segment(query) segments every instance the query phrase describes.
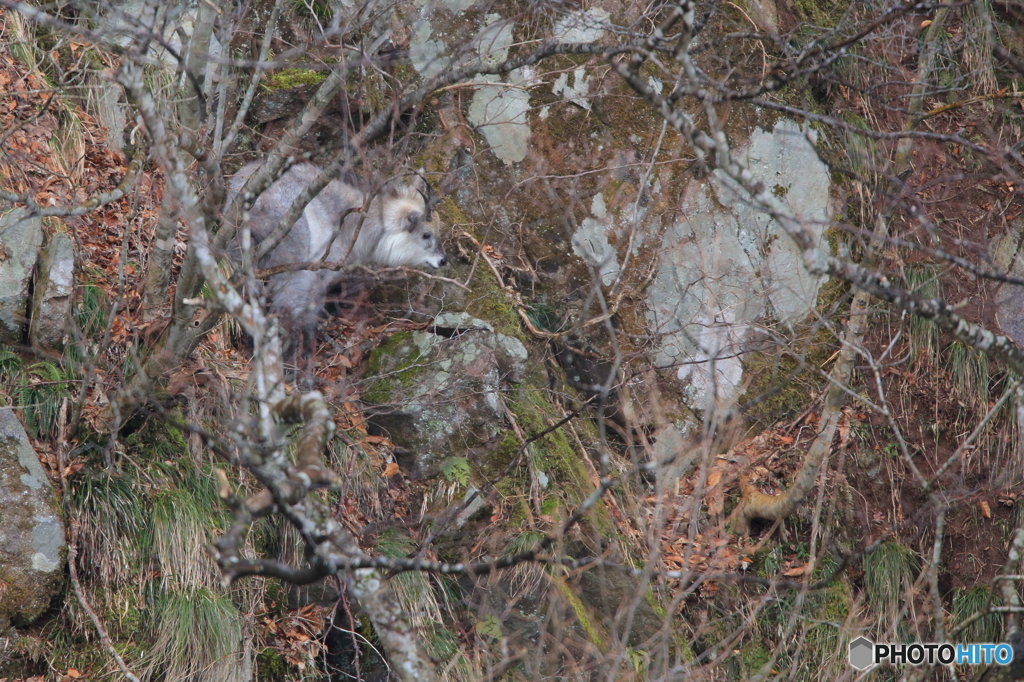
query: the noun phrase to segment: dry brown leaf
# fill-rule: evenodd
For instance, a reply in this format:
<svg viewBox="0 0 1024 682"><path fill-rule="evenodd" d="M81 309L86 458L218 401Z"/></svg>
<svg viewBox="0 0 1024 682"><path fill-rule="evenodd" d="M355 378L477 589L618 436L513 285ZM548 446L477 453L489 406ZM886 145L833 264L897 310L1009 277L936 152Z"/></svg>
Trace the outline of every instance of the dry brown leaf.
<svg viewBox="0 0 1024 682"><path fill-rule="evenodd" d="M76 473L82 469L84 465L84 462L75 462L65 468L61 475L64 479Z"/></svg>
<svg viewBox="0 0 1024 682"><path fill-rule="evenodd" d="M851 413L852 411L848 406L843 408L838 425L838 429L840 436L840 449L846 448L849 442L851 434Z"/></svg>
<svg viewBox="0 0 1024 682"><path fill-rule="evenodd" d="M485 254L492 259L497 260L503 260L503 255L499 252L491 245L486 244L481 248Z"/></svg>
<svg viewBox="0 0 1024 682"><path fill-rule="evenodd" d="M389 478L393 476L399 472L399 465L394 462L390 462L386 467L382 475L385 478Z"/></svg>
<svg viewBox="0 0 1024 682"><path fill-rule="evenodd" d="M706 490L710 491L717 486L720 481L723 472L719 469L713 469L709 474L707 479Z"/></svg>
<svg viewBox="0 0 1024 682"><path fill-rule="evenodd" d="M807 565L796 566L784 572L783 575L789 577L797 577L805 574L807 570Z"/></svg>

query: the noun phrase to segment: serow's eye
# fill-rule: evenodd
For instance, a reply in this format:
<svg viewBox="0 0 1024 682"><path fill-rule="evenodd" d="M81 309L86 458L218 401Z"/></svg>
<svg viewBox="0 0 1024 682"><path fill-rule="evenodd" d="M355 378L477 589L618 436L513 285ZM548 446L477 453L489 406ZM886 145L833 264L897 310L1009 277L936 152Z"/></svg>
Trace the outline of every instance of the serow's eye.
<svg viewBox="0 0 1024 682"><path fill-rule="evenodd" d="M431 234L428 232L424 232L422 236L422 237L424 240L428 240L431 238Z"/></svg>

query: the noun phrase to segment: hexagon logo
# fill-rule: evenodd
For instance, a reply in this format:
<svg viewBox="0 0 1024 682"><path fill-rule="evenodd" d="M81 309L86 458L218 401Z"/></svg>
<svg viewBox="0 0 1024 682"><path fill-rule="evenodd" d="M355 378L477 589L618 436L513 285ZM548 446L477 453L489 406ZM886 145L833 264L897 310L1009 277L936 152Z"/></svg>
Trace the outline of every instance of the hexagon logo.
<svg viewBox="0 0 1024 682"><path fill-rule="evenodd" d="M874 645L871 641L864 637L860 637L850 642L849 647L849 662L851 666L858 670L865 670L873 665L873 653Z"/></svg>

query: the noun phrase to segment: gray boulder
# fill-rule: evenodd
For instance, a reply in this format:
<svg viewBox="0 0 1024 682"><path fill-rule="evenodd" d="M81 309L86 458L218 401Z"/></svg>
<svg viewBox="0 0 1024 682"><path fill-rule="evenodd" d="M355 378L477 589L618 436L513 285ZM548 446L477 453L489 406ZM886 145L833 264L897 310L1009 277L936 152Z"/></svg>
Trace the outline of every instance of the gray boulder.
<svg viewBox="0 0 1024 682"><path fill-rule="evenodd" d="M456 452L471 452L492 442L509 428L501 394L510 385L522 381L528 356L526 349L517 339L495 332L492 325L463 313L446 313L436 317L431 331L397 333L371 355L370 368L376 377L363 393L363 399L376 404L370 421L399 447L400 462L417 478L436 474L442 462Z"/></svg>
<svg viewBox="0 0 1024 682"><path fill-rule="evenodd" d="M994 297L996 306L997 321L1002 332L1013 339L1018 344L1024 344L1024 293L1021 286L1010 283L1000 283ZM1024 233L1024 220L1018 219L1010 223L1007 232L992 245L991 252L996 268L1013 278L1020 279L1024 278L1024 253L1021 248L1021 237Z"/></svg>
<svg viewBox="0 0 1024 682"><path fill-rule="evenodd" d="M12 623L27 624L43 613L63 585L63 568L66 557L65 535L58 504L53 489L23 428L11 408L0 408L0 584L6 587L0 591L0 631Z"/></svg>
<svg viewBox="0 0 1024 682"><path fill-rule="evenodd" d="M22 209L16 209L0 217L0 344L19 344L22 339L22 328L25 323L32 273L42 241L43 234L41 217L26 217L27 213Z"/></svg>
<svg viewBox="0 0 1024 682"><path fill-rule="evenodd" d="M43 252L40 262L33 299L30 338L32 345L59 350L63 347L67 321L71 313L71 297L74 278L74 255L70 236L62 232L55 232L50 238Z"/></svg>
<svg viewBox="0 0 1024 682"><path fill-rule="evenodd" d="M680 201L680 220L664 231L658 250L661 254L656 275L647 292L647 329L660 335L661 345L654 358L661 367L676 367L691 406L702 409L734 399L743 391L743 368L740 356L747 344L756 340L758 322L767 317L786 325L796 325L814 310L819 289L827 278L812 276L805 268L800 250L775 221L750 205L735 182L716 169L707 179L690 181ZM814 131L804 132L796 123L782 118L768 131L755 128L747 144L735 147L735 155L783 201L819 243L828 224L831 183L829 172L807 137L814 138Z"/></svg>

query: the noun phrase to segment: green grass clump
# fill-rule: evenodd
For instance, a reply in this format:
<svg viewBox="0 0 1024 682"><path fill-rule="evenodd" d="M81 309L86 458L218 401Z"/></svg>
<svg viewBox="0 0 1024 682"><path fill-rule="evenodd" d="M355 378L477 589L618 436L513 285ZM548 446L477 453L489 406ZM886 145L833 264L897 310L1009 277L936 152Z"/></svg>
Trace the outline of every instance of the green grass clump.
<svg viewBox="0 0 1024 682"><path fill-rule="evenodd" d="M242 651L242 621L238 610L228 597L204 588L165 592L157 604L153 646L150 651L147 678L160 670L165 680L191 680L197 682L241 682L243 678Z"/></svg>
<svg viewBox="0 0 1024 682"><path fill-rule="evenodd" d="M969 590L957 590L952 602L952 614L954 627L980 612L987 611L991 603L991 594L988 588L984 586L977 586ZM962 642L999 642L1003 631L999 614L990 613L969 624L959 635L957 639Z"/></svg>
<svg viewBox="0 0 1024 682"><path fill-rule="evenodd" d="M87 576L109 591L120 585L139 582L139 575L149 570L153 536L149 513L150 505L145 486L139 481L136 470L129 465L122 474L90 473L75 478L65 502L67 516L79 521L79 549L82 556L88 560L81 562Z"/></svg>
<svg viewBox="0 0 1024 682"><path fill-rule="evenodd" d="M27 366L18 354L7 348L0 346L0 385L11 407L19 411L26 432L34 439L52 440L57 436L58 424L62 402L71 397L78 380L77 374L63 365L45 359Z"/></svg>
<svg viewBox="0 0 1024 682"><path fill-rule="evenodd" d="M305 23L310 24L317 23L321 25L325 25L329 23L333 16L333 11L330 3L326 0L292 0L291 5L291 9L298 18Z"/></svg>
<svg viewBox="0 0 1024 682"><path fill-rule="evenodd" d="M182 434L168 425L152 422L125 440L126 454L119 473L87 469L74 478L65 501L67 515L79 523L79 561L83 581L96 607L104 612L117 646L139 648L140 666L153 679L241 680L241 617L230 597L219 592L219 571L204 549L207 539L226 525L225 512L217 497L212 474L189 459ZM85 615L76 614L76 623Z"/></svg>
<svg viewBox="0 0 1024 682"><path fill-rule="evenodd" d="M914 551L905 545L892 541L883 542L874 552L863 556L864 588L873 609L886 625L900 621L899 614L913 584L918 567L918 558Z"/></svg>
<svg viewBox="0 0 1024 682"><path fill-rule="evenodd" d="M512 568L508 576L509 581L520 590L526 592L532 592L539 587L545 570L543 565L530 562L523 562ZM536 531L525 531L512 538L507 544L502 552L502 556L512 556L535 549L545 537L543 533Z"/></svg>
<svg viewBox="0 0 1024 682"><path fill-rule="evenodd" d="M910 360L912 364L920 360L927 365L933 364L937 357L940 343L938 327L930 321L915 315L910 317ZM921 298L930 299L942 297L942 283L940 279L941 269L936 265L924 263L907 267L905 273L906 285L910 291Z"/></svg>
<svg viewBox="0 0 1024 682"><path fill-rule="evenodd" d="M204 548L207 539L215 528L210 508L202 506L189 491L178 488L167 488L154 493L152 501L151 522L154 549L161 572L161 578L165 586L183 588L189 586L209 584L215 581L216 577L212 561L207 555ZM219 510L218 505L211 510Z"/></svg>
<svg viewBox="0 0 1024 682"><path fill-rule="evenodd" d="M947 366L952 376L958 395L965 404L983 413L988 407L990 394L989 389L990 379L988 358L986 354L971 347L958 340L954 340L949 346Z"/></svg>
<svg viewBox="0 0 1024 682"><path fill-rule="evenodd" d="M847 585L838 581L810 596L809 604L814 615L808 622L805 643L807 654L804 658L804 664L817 669L821 661L842 661L843 648L845 643L841 633L850 611L851 595ZM842 670L834 670L836 678L841 675Z"/></svg>
<svg viewBox="0 0 1024 682"><path fill-rule="evenodd" d="M527 315L533 325L538 329L555 333L559 333L565 330L567 326L563 315L561 315L555 307L545 302L536 302L529 305L526 309Z"/></svg>
<svg viewBox="0 0 1024 682"><path fill-rule="evenodd" d="M412 623L422 632L426 633L427 649L436 660L447 660L457 657L453 670L468 664L459 647L457 637L443 625L442 604L439 600L451 595L447 589L435 590L433 577L421 572L402 572L392 578L392 586L404 612L411 614ZM396 530L388 529L380 534L374 548L382 555L392 558L402 558L416 550L417 545L412 539Z"/></svg>
<svg viewBox="0 0 1024 682"><path fill-rule="evenodd" d="M79 328L86 337L94 341L98 340L105 328L107 321L107 311L106 307L107 295L101 286L86 284L79 287L76 313Z"/></svg>

